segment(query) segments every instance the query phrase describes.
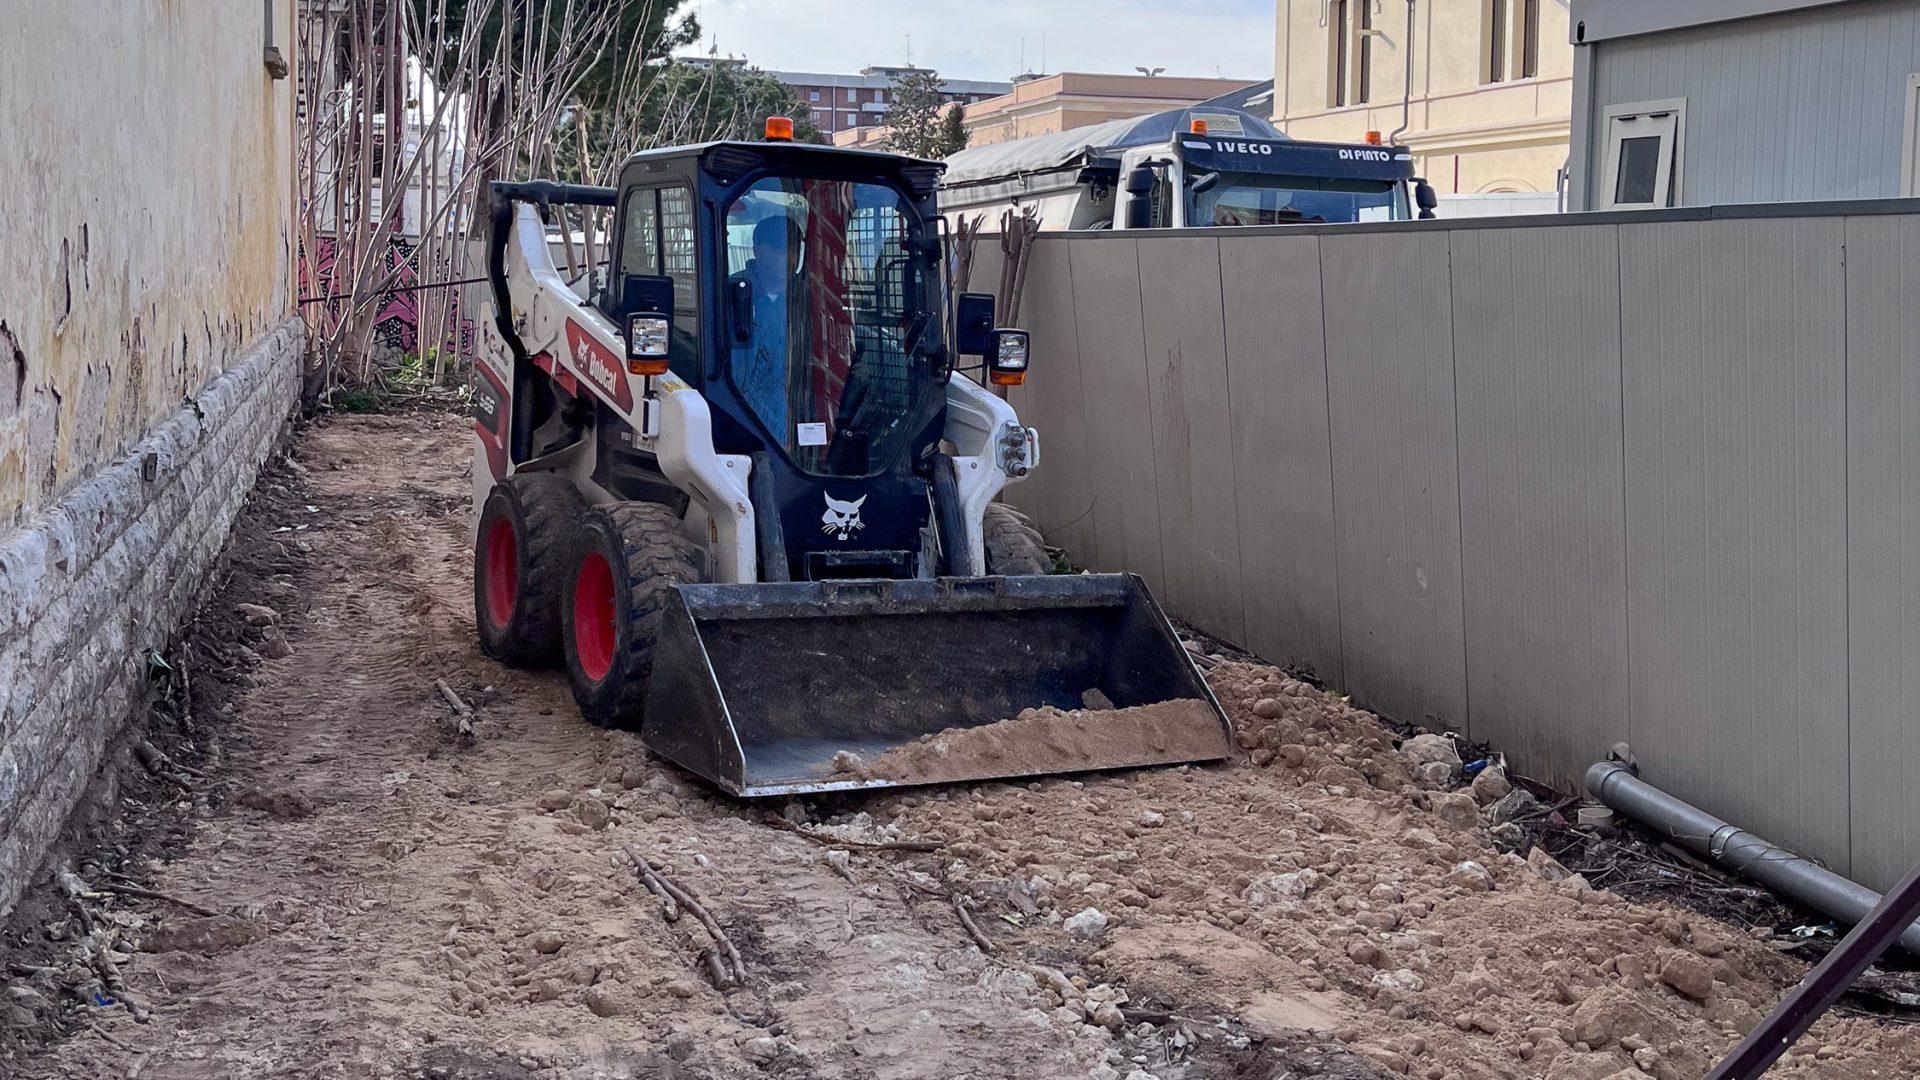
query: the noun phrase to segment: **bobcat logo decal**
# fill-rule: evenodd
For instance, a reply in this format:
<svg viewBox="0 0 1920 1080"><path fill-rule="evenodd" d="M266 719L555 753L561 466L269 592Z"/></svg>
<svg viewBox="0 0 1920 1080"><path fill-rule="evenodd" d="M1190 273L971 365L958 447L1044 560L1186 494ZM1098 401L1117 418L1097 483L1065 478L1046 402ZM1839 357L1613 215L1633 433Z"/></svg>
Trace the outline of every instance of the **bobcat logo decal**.
<svg viewBox="0 0 1920 1080"><path fill-rule="evenodd" d="M860 509L867 496L851 501L836 500L829 494L825 494L826 510L822 518L822 531L843 542L864 527L860 514Z"/></svg>

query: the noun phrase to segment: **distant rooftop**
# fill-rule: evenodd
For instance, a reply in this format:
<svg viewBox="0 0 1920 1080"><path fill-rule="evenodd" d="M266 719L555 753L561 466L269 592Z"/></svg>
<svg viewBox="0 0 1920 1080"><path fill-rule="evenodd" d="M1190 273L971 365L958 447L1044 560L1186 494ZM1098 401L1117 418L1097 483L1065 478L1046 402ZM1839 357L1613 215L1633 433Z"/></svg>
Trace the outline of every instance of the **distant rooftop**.
<svg viewBox="0 0 1920 1080"><path fill-rule="evenodd" d="M766 72L789 86L882 89L890 87L897 77L928 69L910 65L870 65L853 74L770 70ZM959 95L996 95L1010 92L1013 84L1009 81L943 78L941 83L944 93ZM750 65L744 57L717 57L689 55L674 58L678 62L704 67Z"/></svg>

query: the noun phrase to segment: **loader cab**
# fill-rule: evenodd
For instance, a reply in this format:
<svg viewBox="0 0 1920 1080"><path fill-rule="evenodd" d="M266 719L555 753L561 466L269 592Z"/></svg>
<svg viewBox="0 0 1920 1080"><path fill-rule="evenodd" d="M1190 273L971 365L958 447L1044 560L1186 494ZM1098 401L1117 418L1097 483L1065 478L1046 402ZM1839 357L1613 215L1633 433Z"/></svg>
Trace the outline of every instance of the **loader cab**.
<svg viewBox="0 0 1920 1080"><path fill-rule="evenodd" d="M939 237L933 222L938 164L890 155L782 142L731 142L642 153L629 160L621 176L615 243L618 259L599 303L616 325L624 325L638 297L665 295L666 278L673 288L670 372L700 391L711 409L715 452L750 456L769 490L764 513L780 522L781 559L790 578L924 576L934 570L929 549L928 469L941 437L951 362L945 331Z"/></svg>

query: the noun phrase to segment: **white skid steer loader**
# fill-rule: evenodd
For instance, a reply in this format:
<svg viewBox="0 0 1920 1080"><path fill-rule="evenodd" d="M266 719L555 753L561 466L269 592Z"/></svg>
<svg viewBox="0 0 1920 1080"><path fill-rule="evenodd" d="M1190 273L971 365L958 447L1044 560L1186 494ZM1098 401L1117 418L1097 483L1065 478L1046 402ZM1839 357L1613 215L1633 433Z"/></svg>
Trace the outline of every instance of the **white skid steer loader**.
<svg viewBox="0 0 1920 1080"><path fill-rule="evenodd" d="M1027 335L993 328L992 296L961 296L950 324L935 200L938 163L771 139L655 149L630 158L615 189L538 182L489 185L488 271L493 301L476 367L475 602L479 638L487 653L512 665L565 664L579 708L596 725L638 726L648 748L738 796L918 783L911 770L875 777L859 765L938 733L982 728L1044 706L1068 712L1083 733L1134 708L1179 702L1193 721L1145 740L1108 739L1078 758L1015 754L937 773L939 781L1214 759L1230 753L1228 722L1142 582L1128 575L1053 575L1037 529L995 496L1038 464L1039 439L998 395L956 367L955 356L977 356L990 383L1018 384L1027 366ZM615 208L606 280L564 280L549 254L544 217L568 203Z"/></svg>

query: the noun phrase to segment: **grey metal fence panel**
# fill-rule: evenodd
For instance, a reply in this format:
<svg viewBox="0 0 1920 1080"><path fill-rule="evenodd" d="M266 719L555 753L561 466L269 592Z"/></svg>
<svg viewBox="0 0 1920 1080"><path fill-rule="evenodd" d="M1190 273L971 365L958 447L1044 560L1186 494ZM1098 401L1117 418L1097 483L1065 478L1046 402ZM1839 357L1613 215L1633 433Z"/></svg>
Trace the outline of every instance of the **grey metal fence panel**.
<svg viewBox="0 0 1920 1080"><path fill-rule="evenodd" d="M1883 889L1920 859L1920 667L1920 298L1920 219L1849 219L1847 223L1847 310L1847 500L1853 869L1862 880Z"/></svg>
<svg viewBox="0 0 1920 1080"><path fill-rule="evenodd" d="M1131 570L1157 584L1163 580L1159 518L1160 510L1152 434L1152 417L1146 375L1137 242L1129 238L1069 241L1076 330L1082 358L1082 386L1091 473L1095 543L1081 561L1092 568Z"/></svg>
<svg viewBox="0 0 1920 1080"><path fill-rule="evenodd" d="M1403 236L1377 234L1321 237L1323 289L1331 301L1324 303L1344 671L1355 699L1402 721L1469 729L1460 583L1460 543L1450 306L1447 234L1434 232Z"/></svg>
<svg viewBox="0 0 1920 1080"><path fill-rule="evenodd" d="M1623 489L1619 275L1616 228L1456 231L1452 245L1454 358L1457 380L1465 638L1473 733L1565 790L1577 785L1583 765L1601 759L1627 732L1625 514Z"/></svg>
<svg viewBox="0 0 1920 1080"><path fill-rule="evenodd" d="M1209 627L1228 640L1245 641L1240 528L1234 466L1231 393L1225 342L1218 242L1213 236L1145 239L1139 248L1147 375L1154 420L1152 429L1159 492L1165 603L1180 617Z"/></svg>
<svg viewBox="0 0 1920 1080"><path fill-rule="evenodd" d="M1920 559L1920 266L1920 214L1812 214L1386 232L1042 237L1029 276L1025 321L1036 331L1035 375L1016 403L1045 433L1044 480L1010 492L1086 565L1142 572L1180 614L1273 660L1304 668L1395 719L1461 728L1507 752L1521 772L1567 783L1614 741L1628 741L1648 778L1721 815L1883 886L1920 853Z"/></svg>
<svg viewBox="0 0 1920 1080"><path fill-rule="evenodd" d="M1846 635L1844 218L1621 226L1631 735L1646 777L1780 842L1819 853L1845 872L1848 852Z"/></svg>
<svg viewBox="0 0 1920 1080"><path fill-rule="evenodd" d="M1245 590L1245 647L1283 666L1312 674L1335 686L1347 685L1340 652L1340 617L1321 287L1319 238L1309 235L1261 238L1226 236L1219 241L1229 386L1232 394L1233 469L1241 536L1242 578Z"/></svg>

